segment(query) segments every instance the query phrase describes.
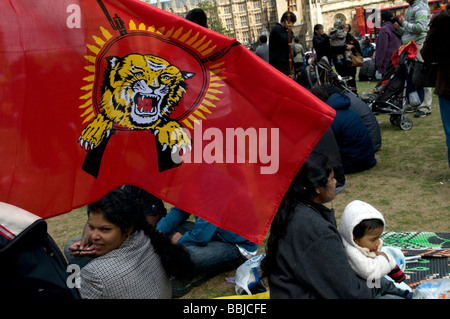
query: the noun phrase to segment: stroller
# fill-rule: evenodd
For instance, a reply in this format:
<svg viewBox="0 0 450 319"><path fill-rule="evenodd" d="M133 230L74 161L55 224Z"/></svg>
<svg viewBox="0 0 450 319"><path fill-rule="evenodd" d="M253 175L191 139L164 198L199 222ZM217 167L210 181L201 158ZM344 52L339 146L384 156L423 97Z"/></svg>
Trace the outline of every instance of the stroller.
<svg viewBox="0 0 450 319"><path fill-rule="evenodd" d="M382 85L378 89L378 93L363 93L360 98L369 105L374 113L380 113L389 114L391 124L398 126L403 130L408 130L412 128L413 124L412 120L405 115L405 111L410 105L414 107L420 105L423 99L422 92L417 90L412 83L412 74L414 67L414 63L417 52L417 44L412 40L410 43L402 46L394 53L388 66L387 71L381 80Z"/></svg>
<svg viewBox="0 0 450 319"><path fill-rule="evenodd" d="M0 280L1 286L0 297L23 299L29 298L36 299L80 299L80 295L78 290L71 280L73 276L67 274L68 264L62 253L47 231L47 225L46 221L35 215L17 207L0 201Z"/></svg>
<svg viewBox="0 0 450 319"><path fill-rule="evenodd" d="M314 59L310 59L310 61L306 67L305 70L307 81L307 85L311 88L318 86L330 84L336 87L342 91L346 91L350 92L354 94L351 88L348 84L348 81L351 80L351 77L343 77L336 74L333 70L327 57L323 56L317 63Z"/></svg>

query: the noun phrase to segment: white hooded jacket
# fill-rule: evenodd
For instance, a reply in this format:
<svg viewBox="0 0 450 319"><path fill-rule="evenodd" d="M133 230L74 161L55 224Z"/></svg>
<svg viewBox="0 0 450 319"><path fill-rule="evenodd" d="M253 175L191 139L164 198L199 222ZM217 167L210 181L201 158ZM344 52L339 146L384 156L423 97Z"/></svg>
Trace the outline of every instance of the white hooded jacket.
<svg viewBox="0 0 450 319"><path fill-rule="evenodd" d="M375 252L370 252L369 249L358 246L353 239L353 228L363 220L368 219L381 219L385 225L385 221L383 216L379 211L369 204L359 200L355 200L347 205L340 220L339 231L343 239L343 243L349 258L350 265L357 275L364 279L378 279L388 274L396 265L394 258L390 257L388 261L383 255L376 256ZM381 243L377 250L381 250L382 240L380 239Z"/></svg>

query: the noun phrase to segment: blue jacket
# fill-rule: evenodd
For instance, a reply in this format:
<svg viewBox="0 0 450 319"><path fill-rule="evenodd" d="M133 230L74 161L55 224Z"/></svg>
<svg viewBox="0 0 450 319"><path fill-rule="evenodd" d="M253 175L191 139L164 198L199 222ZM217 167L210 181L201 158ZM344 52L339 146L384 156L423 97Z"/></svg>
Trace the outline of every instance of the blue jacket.
<svg viewBox="0 0 450 319"><path fill-rule="evenodd" d="M370 168L376 165L376 161L375 157L373 144L367 127L357 112L350 107L351 101L349 97L338 93L334 93L329 98L326 103L336 110L336 115L331 125L333 131L339 148L342 163L345 173L352 173L362 171Z"/></svg>
<svg viewBox="0 0 450 319"><path fill-rule="evenodd" d="M192 231L187 232L179 239L178 243L187 246L206 246L211 240L218 240L227 243L235 244L239 247L244 249L249 252L256 252L258 248L258 245L236 234L218 227L199 217L195 216L195 225ZM156 228L158 230L165 234L171 234L175 229L189 218L190 214L174 206L165 217L161 219Z"/></svg>

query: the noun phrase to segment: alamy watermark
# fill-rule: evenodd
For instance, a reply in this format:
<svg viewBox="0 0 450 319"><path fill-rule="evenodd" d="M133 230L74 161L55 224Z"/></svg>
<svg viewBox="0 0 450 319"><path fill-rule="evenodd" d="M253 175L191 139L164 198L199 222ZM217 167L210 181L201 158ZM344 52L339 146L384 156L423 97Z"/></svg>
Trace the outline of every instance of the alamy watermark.
<svg viewBox="0 0 450 319"><path fill-rule="evenodd" d="M67 287L71 289L75 288L79 289L81 286L80 267L79 265L75 264L69 264L67 267L66 272L69 273L68 278L67 276L66 283Z"/></svg>
<svg viewBox="0 0 450 319"><path fill-rule="evenodd" d="M236 163L250 163L254 164L259 163L261 174L276 174L279 168L279 128L255 128L251 127L245 129L240 127L236 128L225 128L225 130L213 127L203 129L201 120L195 125L191 139L193 143L192 151L186 152L179 158L177 151L172 153L172 161L177 164L184 163L225 163L229 164ZM170 138L175 139L175 135Z"/></svg>
<svg viewBox="0 0 450 319"><path fill-rule="evenodd" d="M379 276L371 275L367 278L366 283L369 289L370 288L381 288L381 278Z"/></svg>
<svg viewBox="0 0 450 319"><path fill-rule="evenodd" d="M375 28L379 29L381 26L381 15L380 17L381 10L377 8L370 8L365 10L365 15L367 15L366 22L367 27L370 28Z"/></svg>

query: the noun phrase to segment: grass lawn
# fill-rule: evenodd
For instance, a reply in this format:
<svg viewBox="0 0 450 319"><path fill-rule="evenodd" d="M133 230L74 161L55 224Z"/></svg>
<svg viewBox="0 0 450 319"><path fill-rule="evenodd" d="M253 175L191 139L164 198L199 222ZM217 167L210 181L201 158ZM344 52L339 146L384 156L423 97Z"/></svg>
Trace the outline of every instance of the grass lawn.
<svg viewBox="0 0 450 319"><path fill-rule="evenodd" d="M450 232L450 172L447 160L447 152L437 98L433 95L432 115L422 118L414 118L413 114L407 115L413 120L413 127L407 131L403 131L398 127L391 124L388 115L377 115L382 135L382 148L375 154L378 162L375 167L367 171L355 174L347 175L347 186L329 206L334 208L338 220L345 206L352 200L359 199L370 203L384 214L387 224L386 231L421 231ZM82 208L61 216L48 219L49 232L61 249L69 239L81 234L82 229L86 221L86 211ZM189 298L198 299L234 295L234 286L225 281L225 277L234 277L235 270L212 278L200 287L195 288L183 298ZM375 82L357 82L359 93L368 92L375 86ZM264 252L264 243L260 248L260 252Z"/></svg>

